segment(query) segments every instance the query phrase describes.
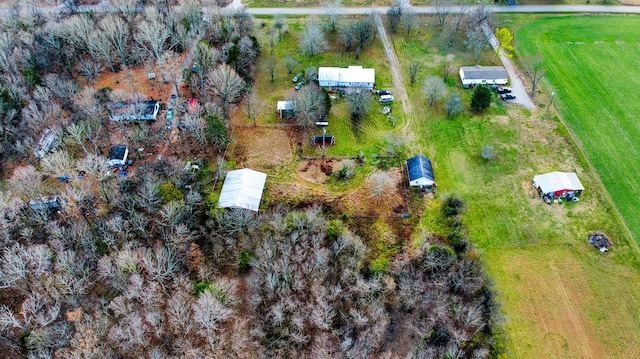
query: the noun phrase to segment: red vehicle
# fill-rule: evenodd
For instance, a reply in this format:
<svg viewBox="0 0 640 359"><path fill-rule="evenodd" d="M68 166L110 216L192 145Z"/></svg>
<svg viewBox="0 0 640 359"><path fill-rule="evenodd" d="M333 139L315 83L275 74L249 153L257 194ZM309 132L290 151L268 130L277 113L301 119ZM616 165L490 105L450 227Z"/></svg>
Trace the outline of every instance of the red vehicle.
<svg viewBox="0 0 640 359"><path fill-rule="evenodd" d="M188 113L194 114L198 112L199 106L199 102L196 98L192 98L189 100L188 109Z"/></svg>

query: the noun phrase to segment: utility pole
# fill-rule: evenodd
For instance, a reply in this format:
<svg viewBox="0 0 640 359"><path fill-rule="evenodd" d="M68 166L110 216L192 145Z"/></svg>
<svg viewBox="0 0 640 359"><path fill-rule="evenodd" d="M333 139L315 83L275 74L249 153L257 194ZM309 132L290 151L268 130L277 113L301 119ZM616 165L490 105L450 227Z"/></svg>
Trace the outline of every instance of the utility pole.
<svg viewBox="0 0 640 359"><path fill-rule="evenodd" d="M551 105L552 105L555 95L555 91L551 93L551 99L548 105L547 110L547 111L549 110Z"/></svg>

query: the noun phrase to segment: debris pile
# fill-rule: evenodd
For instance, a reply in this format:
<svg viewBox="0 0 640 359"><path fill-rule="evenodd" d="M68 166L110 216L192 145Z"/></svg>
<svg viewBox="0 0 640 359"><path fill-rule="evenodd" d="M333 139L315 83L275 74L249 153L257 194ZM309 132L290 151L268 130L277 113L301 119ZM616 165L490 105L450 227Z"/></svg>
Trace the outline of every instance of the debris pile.
<svg viewBox="0 0 640 359"><path fill-rule="evenodd" d="M605 252L611 249L611 242L609 238L603 233L601 232L594 232L589 235L589 243L590 243L597 249L601 252Z"/></svg>

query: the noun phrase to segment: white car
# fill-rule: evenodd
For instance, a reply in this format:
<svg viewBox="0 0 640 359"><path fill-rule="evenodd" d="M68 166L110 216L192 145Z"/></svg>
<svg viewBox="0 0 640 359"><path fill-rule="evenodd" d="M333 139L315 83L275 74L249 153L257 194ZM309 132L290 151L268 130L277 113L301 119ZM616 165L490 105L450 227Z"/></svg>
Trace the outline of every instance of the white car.
<svg viewBox="0 0 640 359"><path fill-rule="evenodd" d="M382 103L392 103L394 101L394 97L391 95L381 95L379 99L379 102Z"/></svg>

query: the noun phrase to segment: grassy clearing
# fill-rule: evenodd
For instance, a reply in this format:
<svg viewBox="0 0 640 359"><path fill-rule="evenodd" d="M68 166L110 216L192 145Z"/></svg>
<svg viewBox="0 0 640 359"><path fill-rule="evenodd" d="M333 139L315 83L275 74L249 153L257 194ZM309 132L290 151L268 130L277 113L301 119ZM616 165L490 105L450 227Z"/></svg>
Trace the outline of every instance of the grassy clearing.
<svg viewBox="0 0 640 359"><path fill-rule="evenodd" d="M265 18L260 19L257 34L264 54L259 61L256 76L255 89L266 104L260 116L259 123L277 123L282 121L277 118L275 108L276 102L291 97L295 91L292 79L297 72L301 72L311 66L331 66L346 67L350 65L358 65L376 70L376 81L379 88L390 87L392 83L391 76L382 47L378 41L364 51L358 60L352 53L343 53L336 34L329 34L328 41L331 50L313 57L303 56L298 49L298 34L303 28L305 18L289 17L287 21L287 31L283 33L281 42L276 38L272 55L268 31L271 19ZM365 155L378 154L386 145L386 136L396 130L392 123L379 110L380 106L373 98L372 110L368 117L356 124L351 122L344 99L334 101L328 117L330 124L326 133L336 134L336 145L328 149L326 156L356 156L361 150ZM273 82L271 82L270 75L265 67L265 61L268 56L274 56L279 60ZM289 75L283 59L287 56L293 56L301 65ZM397 119L396 128L402 124L405 115L399 113L400 104L395 104L392 113ZM317 156L321 155L321 151L306 146L309 141L305 141L305 155ZM307 131L307 137L322 132L314 128Z"/></svg>
<svg viewBox="0 0 640 359"><path fill-rule="evenodd" d="M614 357L623 358L634 356L633 348L640 348L640 319L635 314L640 298L636 289L628 289L640 281L638 270L640 263L636 246L604 192L597 173L592 172L564 126L557 118L543 111L533 112L496 102L486 114L476 115L466 112L454 119L444 118L441 104L429 109L419 97L419 84L409 90L414 107L413 133L417 134L415 147L433 159L440 196L455 191L467 202L467 212L464 217L469 236L485 253L488 269L496 281L505 310L510 357L525 358L556 357ZM548 206L537 197L530 184L533 175L556 169L577 170L587 189L580 203ZM403 66L417 59L427 65L420 78L438 71L437 61L447 53L439 49L436 34L421 33L408 37L399 34L394 36L393 41ZM617 248L611 253L602 256L587 244L587 234L600 228L616 239ZM430 205L421 222L429 231L440 232L445 228ZM469 91L462 89L454 72L449 91L459 93L465 104L469 104ZM496 149L497 157L489 162L480 157L482 145L491 145ZM466 65L469 58L461 51L456 53L456 65ZM485 54L486 62L492 58L491 54Z"/></svg>
<svg viewBox="0 0 640 359"><path fill-rule="evenodd" d="M638 69L637 59L640 54L640 34L636 31L640 23L640 18L632 17L595 16L591 17L557 17L537 20L522 26L517 35L521 55L539 53L544 57L548 81L556 92L556 104L593 163L636 239L640 238L640 218L635 214L640 205L640 185L637 180L640 170L640 148L637 143L640 133L636 118L640 110L640 103L632 99L640 87L640 77L635 75Z"/></svg>

